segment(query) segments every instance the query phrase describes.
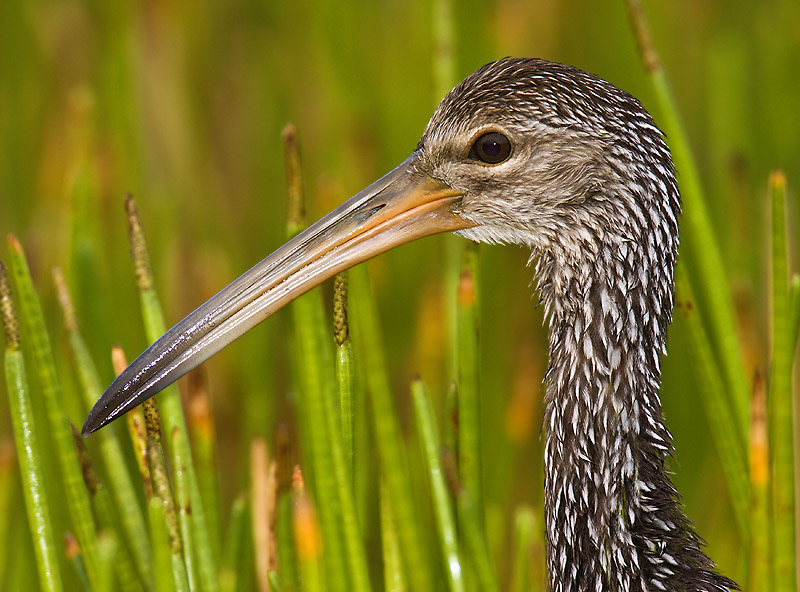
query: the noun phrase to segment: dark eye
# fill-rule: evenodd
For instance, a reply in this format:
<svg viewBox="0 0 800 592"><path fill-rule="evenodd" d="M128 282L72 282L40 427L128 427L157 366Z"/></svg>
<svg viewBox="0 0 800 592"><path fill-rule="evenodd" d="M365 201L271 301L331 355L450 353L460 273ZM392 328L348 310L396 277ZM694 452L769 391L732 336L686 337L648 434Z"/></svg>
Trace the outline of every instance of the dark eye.
<svg viewBox="0 0 800 592"><path fill-rule="evenodd" d="M511 150L511 145L509 139L503 134L496 132L490 132L480 136L474 143L470 151L468 158L474 160L478 160L490 164L497 164L505 160L509 157Z"/></svg>

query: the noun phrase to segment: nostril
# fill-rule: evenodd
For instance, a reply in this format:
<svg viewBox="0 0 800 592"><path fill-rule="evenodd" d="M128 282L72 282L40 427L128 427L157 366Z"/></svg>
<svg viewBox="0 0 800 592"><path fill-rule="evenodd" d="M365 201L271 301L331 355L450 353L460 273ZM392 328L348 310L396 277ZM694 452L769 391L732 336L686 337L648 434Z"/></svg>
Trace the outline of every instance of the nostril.
<svg viewBox="0 0 800 592"><path fill-rule="evenodd" d="M362 223L371 217L386 206L386 204L380 204L369 209L356 213L353 217L358 223Z"/></svg>

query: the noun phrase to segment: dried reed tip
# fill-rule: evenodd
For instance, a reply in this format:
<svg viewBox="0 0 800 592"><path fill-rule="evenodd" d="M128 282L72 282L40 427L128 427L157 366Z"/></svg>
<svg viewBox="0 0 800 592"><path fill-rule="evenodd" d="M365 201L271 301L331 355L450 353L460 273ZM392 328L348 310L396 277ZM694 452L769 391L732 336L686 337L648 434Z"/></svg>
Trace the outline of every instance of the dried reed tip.
<svg viewBox="0 0 800 592"><path fill-rule="evenodd" d="M157 403L154 398L151 398L146 400L143 404L146 430L148 437L152 436L156 443L160 444L161 440L160 420Z"/></svg>
<svg viewBox="0 0 800 592"><path fill-rule="evenodd" d="M290 234L294 234L305 226L305 217L302 182L299 153L294 126L289 122L282 131L282 136L285 146L288 199L287 210L287 227Z"/></svg>
<svg viewBox="0 0 800 592"><path fill-rule="evenodd" d="M92 466L88 453L85 446L84 441L76 427L70 421L70 426L78 455L78 458L82 473L83 479L91 495L94 496L100 484L100 481Z"/></svg>
<svg viewBox="0 0 800 592"><path fill-rule="evenodd" d="M152 481L150 475L147 445L147 438L144 423L144 416L141 407L136 407L125 415L130 437L134 450L136 460L145 491L146 497L149 501L153 496Z"/></svg>
<svg viewBox="0 0 800 592"><path fill-rule="evenodd" d="M320 532L315 510L308 496L303 493L298 495L295 505L293 517L295 539L297 548L298 558L302 561L313 561L319 559L322 549Z"/></svg>
<svg viewBox="0 0 800 592"><path fill-rule="evenodd" d="M63 273L59 267L55 267L52 272L59 303L64 320L65 327L69 333L77 332L78 328L77 317L75 311Z"/></svg>
<svg viewBox="0 0 800 592"><path fill-rule="evenodd" d="M114 345L112 348L112 352L111 354L114 371L117 376L124 371L128 364L124 352L120 346Z"/></svg>
<svg viewBox="0 0 800 592"><path fill-rule="evenodd" d="M303 494L305 491L304 478L301 469L299 465L295 465L293 469L292 476L292 488L296 494Z"/></svg>
<svg viewBox="0 0 800 592"><path fill-rule="evenodd" d="M266 510L269 529L267 565L269 570L273 571L277 570L277 502L278 494L277 463L273 458L269 465L267 481L267 505Z"/></svg>
<svg viewBox="0 0 800 592"><path fill-rule="evenodd" d="M749 458L750 464L750 480L753 485L765 487L768 485L769 475L768 434L767 426L766 391L762 373L757 370L754 381L751 403Z"/></svg>
<svg viewBox="0 0 800 592"><path fill-rule="evenodd" d="M133 260L138 287L140 291L153 290L153 285L152 274L141 219L133 196L130 193L125 196L125 208L128 227L131 256Z"/></svg>
<svg viewBox="0 0 800 592"><path fill-rule="evenodd" d="M188 410L189 420L193 433L207 441L213 441L215 438L215 429L211 414L210 403L208 393L205 382L205 375L202 367L192 370L188 375Z"/></svg>
<svg viewBox="0 0 800 592"><path fill-rule="evenodd" d="M334 280L333 313L334 329L334 337L336 344L340 346L349 341L349 334L347 310L348 286L348 277L346 271L337 274Z"/></svg>
<svg viewBox="0 0 800 592"><path fill-rule="evenodd" d="M476 297L474 276L470 269L466 268L463 268L460 273L458 289L458 301L460 306L465 307L473 307L475 304Z"/></svg>
<svg viewBox="0 0 800 592"><path fill-rule="evenodd" d="M251 441L250 452L251 481L256 485L264 485L269 458L268 457L268 449L266 441L263 438L257 437Z"/></svg>
<svg viewBox="0 0 800 592"><path fill-rule="evenodd" d="M628 0L629 10L640 53L647 71L652 74L662 69L659 58L655 50L644 13L640 0Z"/></svg>
<svg viewBox="0 0 800 592"><path fill-rule="evenodd" d="M296 140L296 129L292 122L287 122L281 132L282 139L283 139L288 148L289 144L294 144Z"/></svg>
<svg viewBox="0 0 800 592"><path fill-rule="evenodd" d="M251 441L250 450L250 475L252 504L251 521L253 538L256 554L256 571L259 584L259 590L268 590L270 519L268 515L269 498L268 471L268 450L266 440L256 437Z"/></svg>
<svg viewBox="0 0 800 592"><path fill-rule="evenodd" d="M18 323L11 294L11 289L7 274L7 270L4 264L0 260L0 313L5 334L6 348L13 351L20 349L20 335Z"/></svg>
<svg viewBox="0 0 800 592"><path fill-rule="evenodd" d="M13 251L18 254L23 254L23 248L20 242L14 234L8 234L8 242L9 248Z"/></svg>
<svg viewBox="0 0 800 592"><path fill-rule="evenodd" d="M80 554L80 547L78 542L74 535L67 531L64 535L64 540L65 554L67 559L71 561L77 558Z"/></svg>
<svg viewBox="0 0 800 592"><path fill-rule="evenodd" d="M12 469L15 465L16 454L14 445L12 444L10 440L2 440L0 443L0 476L4 475Z"/></svg>
<svg viewBox="0 0 800 592"><path fill-rule="evenodd" d="M775 170L770 174L769 181L770 188L774 191L784 193L786 190L787 181L785 173L781 170Z"/></svg>
<svg viewBox="0 0 800 592"><path fill-rule="evenodd" d="M454 432L457 433L459 429L459 411L458 407L459 403L458 394L458 386L456 381L451 381L448 386L448 390L446 394L446 408L448 411L447 417Z"/></svg>

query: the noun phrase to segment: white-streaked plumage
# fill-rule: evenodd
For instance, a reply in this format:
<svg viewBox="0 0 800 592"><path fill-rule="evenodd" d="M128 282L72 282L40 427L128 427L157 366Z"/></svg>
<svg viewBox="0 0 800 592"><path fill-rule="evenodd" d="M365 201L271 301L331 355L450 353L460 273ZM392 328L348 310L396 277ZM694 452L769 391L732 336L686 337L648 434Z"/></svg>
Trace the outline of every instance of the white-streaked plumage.
<svg viewBox="0 0 800 592"><path fill-rule="evenodd" d="M466 192L460 214L479 224L458 233L477 241L525 244L531 248L539 289L549 324L549 367L546 378L545 441L547 562L552 591L721 591L735 588L735 584L715 572L681 507L664 465L673 443L664 421L659 398L660 364L673 305L673 271L678 243L679 194L668 149L650 116L634 98L610 84L577 69L538 60L511 59L485 66L456 87L437 109L420 143L423 153L430 152L431 173ZM508 160L487 170L456 163L442 154L480 129L498 130L510 138L514 150Z"/></svg>

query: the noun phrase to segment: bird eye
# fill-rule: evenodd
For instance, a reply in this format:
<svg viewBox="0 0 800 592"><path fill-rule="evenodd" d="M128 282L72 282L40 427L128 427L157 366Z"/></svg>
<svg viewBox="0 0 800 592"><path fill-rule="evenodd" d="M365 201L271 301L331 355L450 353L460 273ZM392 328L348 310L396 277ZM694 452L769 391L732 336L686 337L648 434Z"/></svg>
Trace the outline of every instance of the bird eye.
<svg viewBox="0 0 800 592"><path fill-rule="evenodd" d="M489 164L497 164L504 161L509 157L511 150L511 145L509 139L503 134L496 132L490 132L480 136L474 143L470 151L468 158L473 160L477 160Z"/></svg>

